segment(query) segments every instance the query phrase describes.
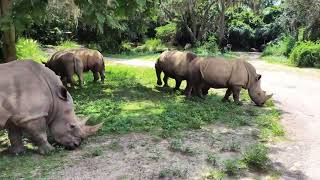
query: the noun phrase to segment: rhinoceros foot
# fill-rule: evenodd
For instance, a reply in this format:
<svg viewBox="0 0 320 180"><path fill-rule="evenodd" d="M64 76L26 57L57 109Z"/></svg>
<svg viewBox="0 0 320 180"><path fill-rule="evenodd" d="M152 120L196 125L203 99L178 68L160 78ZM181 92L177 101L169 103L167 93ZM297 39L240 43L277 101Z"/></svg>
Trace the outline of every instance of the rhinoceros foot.
<svg viewBox="0 0 320 180"><path fill-rule="evenodd" d="M26 149L24 146L10 146L8 150L9 153L12 154L16 155L25 153Z"/></svg>
<svg viewBox="0 0 320 180"><path fill-rule="evenodd" d="M45 143L47 144L44 144L40 146L39 146L38 150L40 154L44 155L49 153L50 152L54 150L54 146L53 148L49 143Z"/></svg>

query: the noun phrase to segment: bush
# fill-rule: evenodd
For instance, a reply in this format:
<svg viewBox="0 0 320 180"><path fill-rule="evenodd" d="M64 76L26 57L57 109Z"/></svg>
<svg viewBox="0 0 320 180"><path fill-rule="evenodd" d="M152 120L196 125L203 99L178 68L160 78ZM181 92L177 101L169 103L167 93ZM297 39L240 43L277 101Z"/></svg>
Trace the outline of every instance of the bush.
<svg viewBox="0 0 320 180"><path fill-rule="evenodd" d="M230 176L234 176L240 174L245 170L247 169L246 164L241 161L241 160L236 159L234 160L227 160L223 162L224 168L224 172Z"/></svg>
<svg viewBox="0 0 320 180"><path fill-rule="evenodd" d="M68 41L64 41L59 44L57 48L58 50L62 50L75 48L79 48L80 46L79 44L73 41L72 41L66 40Z"/></svg>
<svg viewBox="0 0 320 180"><path fill-rule="evenodd" d="M260 170L266 170L269 165L270 161L267 155L268 151L268 148L262 144L257 144L249 147L245 153L243 155L243 161L250 167Z"/></svg>
<svg viewBox="0 0 320 180"><path fill-rule="evenodd" d="M47 61L47 57L46 57L44 52L41 50L40 45L37 41L32 39L20 38L16 44L17 56L18 59L31 59L37 62L41 63L41 61Z"/></svg>
<svg viewBox="0 0 320 180"><path fill-rule="evenodd" d="M155 30L156 30L156 36L157 38L162 40L162 42L172 42L170 41L174 40L176 33L177 25L174 23L170 23L164 26L157 27Z"/></svg>
<svg viewBox="0 0 320 180"><path fill-rule="evenodd" d="M216 38L215 36L210 36L206 42L199 46L195 49L195 53L201 55L205 56L212 55L216 54L219 50L219 49Z"/></svg>
<svg viewBox="0 0 320 180"><path fill-rule="evenodd" d="M89 43L87 46L87 48L97 50L101 52L102 52L102 49L100 45L96 43Z"/></svg>
<svg viewBox="0 0 320 180"><path fill-rule="evenodd" d="M163 44L162 43L160 39L150 39L146 41L145 42L143 45L139 46L135 49L132 51L139 52L161 52L167 50L168 48Z"/></svg>
<svg viewBox="0 0 320 180"><path fill-rule="evenodd" d="M320 42L314 42L308 41L306 42L299 42L294 48L290 56L290 61L295 65L301 67L319 67L320 65Z"/></svg>
<svg viewBox="0 0 320 180"><path fill-rule="evenodd" d="M263 52L262 56L271 56L269 55L276 56L289 56L292 50L295 45L295 39L291 36L283 36L277 40L268 44L266 48Z"/></svg>

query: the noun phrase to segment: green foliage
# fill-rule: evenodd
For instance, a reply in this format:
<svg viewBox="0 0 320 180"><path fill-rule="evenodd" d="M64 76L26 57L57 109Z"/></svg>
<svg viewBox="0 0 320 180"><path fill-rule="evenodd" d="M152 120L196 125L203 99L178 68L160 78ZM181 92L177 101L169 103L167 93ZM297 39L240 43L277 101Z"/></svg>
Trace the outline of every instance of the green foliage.
<svg viewBox="0 0 320 180"><path fill-rule="evenodd" d="M287 58L290 54L295 45L295 39L291 36L284 36L279 39L268 44L262 55L263 56L287 56Z"/></svg>
<svg viewBox="0 0 320 180"><path fill-rule="evenodd" d="M233 176L241 174L243 171L247 169L247 168L246 164L242 161L238 159L233 159L231 160L227 160L223 162L224 168L223 166L223 171L230 176Z"/></svg>
<svg viewBox="0 0 320 180"><path fill-rule="evenodd" d="M320 44L319 40L318 42L305 41L307 42L298 42L296 46L294 48L290 56L290 59L292 63L299 67L319 67L320 65Z"/></svg>
<svg viewBox="0 0 320 180"><path fill-rule="evenodd" d="M170 145L170 149L173 151L181 151L183 148L183 144L181 139L175 139L171 141Z"/></svg>
<svg viewBox="0 0 320 180"><path fill-rule="evenodd" d="M207 158L207 162L211 165L213 166L217 166L218 164L218 159L216 155L214 154L208 154Z"/></svg>
<svg viewBox="0 0 320 180"><path fill-rule="evenodd" d="M97 51L102 52L102 49L100 45L96 43L90 43L86 45L89 49L99 50Z"/></svg>
<svg viewBox="0 0 320 180"><path fill-rule="evenodd" d="M175 23L169 23L169 24L162 26L158 27L155 29L156 33L156 36L157 38L163 40L161 41L165 43L170 42L173 40L174 40L176 34L177 26Z"/></svg>
<svg viewBox="0 0 320 180"><path fill-rule="evenodd" d="M270 161L267 155L268 155L268 149L265 145L261 144L256 144L251 146L250 146L243 155L243 161L250 167L259 170L265 170L269 167L270 163Z"/></svg>
<svg viewBox="0 0 320 180"><path fill-rule="evenodd" d="M227 179L227 174L224 173L224 172L217 170L211 170L208 175L207 175L202 179L207 180L223 180Z"/></svg>
<svg viewBox="0 0 320 180"><path fill-rule="evenodd" d="M210 36L207 41L205 41L202 45L198 46L195 50L195 53L201 56L206 56L215 55L219 50L219 49L216 38L214 37L216 36Z"/></svg>
<svg viewBox="0 0 320 180"><path fill-rule="evenodd" d="M146 40L144 44L132 50L134 52L161 52L167 50L167 47L162 43L160 39L150 39Z"/></svg>
<svg viewBox="0 0 320 180"><path fill-rule="evenodd" d="M66 40L68 41L64 41L59 44L57 48L59 50L63 50L75 48L79 48L80 46L77 42Z"/></svg>
<svg viewBox="0 0 320 180"><path fill-rule="evenodd" d="M47 58L43 51L41 50L40 45L38 42L32 39L20 38L17 43L16 45L17 55L18 59L31 59L37 62L41 63L41 61L47 61Z"/></svg>

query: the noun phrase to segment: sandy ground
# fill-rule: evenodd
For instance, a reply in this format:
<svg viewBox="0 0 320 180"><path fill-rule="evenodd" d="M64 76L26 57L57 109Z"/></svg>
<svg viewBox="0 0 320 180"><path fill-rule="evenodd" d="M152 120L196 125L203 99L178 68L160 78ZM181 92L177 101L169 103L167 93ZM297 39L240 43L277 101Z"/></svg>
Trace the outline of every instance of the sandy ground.
<svg viewBox="0 0 320 180"><path fill-rule="evenodd" d="M256 53L241 53L242 57L247 59L257 68L257 72L262 74L262 86L267 92L274 93L274 99L276 104L283 112L281 122L287 133L287 140L276 143L272 145L270 154L274 167L282 173L281 179L311 179L316 180L320 179L320 96L319 92L320 88L320 71L312 69L301 69L266 63L259 59L260 54ZM88 152L85 150L76 151L69 156L74 163L71 167L63 167L60 172L50 178L55 179L154 179L158 178L162 171L170 175L163 179L196 179L209 166L205 161L207 153L218 151L219 140L212 144L209 137L208 132L217 131L223 132L224 127L212 127L212 130L202 130L199 132L187 135L184 143L189 147L196 149L196 152L202 152L191 156L177 152L170 151L170 143L166 140L154 141L151 136L139 134L131 134L123 136L101 139L91 145L93 149L98 145L103 147L100 155L96 157L88 158ZM245 129L238 132L232 132L227 136L223 136L225 141L230 141L235 137L239 137L238 141L243 142L254 141L254 139L248 139L252 134L252 129ZM154 62L147 61L106 58L115 63L138 66L154 67ZM238 153L229 153L220 156L232 156ZM245 147L245 142L241 147ZM111 147L116 145L116 149Z"/></svg>

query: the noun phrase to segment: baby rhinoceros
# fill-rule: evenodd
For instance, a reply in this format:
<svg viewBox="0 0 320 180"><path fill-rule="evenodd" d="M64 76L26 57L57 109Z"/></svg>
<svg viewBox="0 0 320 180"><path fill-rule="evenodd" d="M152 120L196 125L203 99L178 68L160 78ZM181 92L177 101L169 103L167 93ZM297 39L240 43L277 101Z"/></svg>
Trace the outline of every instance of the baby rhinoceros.
<svg viewBox="0 0 320 180"><path fill-rule="evenodd" d="M45 63L43 62L44 65L53 71L58 75L59 75L65 84L65 86L69 83L72 85L76 84L75 83L73 79L73 75L75 74L78 76L80 88L81 87L83 86L83 62L72 53L65 51L60 51L56 53L55 53L49 61Z"/></svg>
<svg viewBox="0 0 320 180"><path fill-rule="evenodd" d="M157 83L158 85L162 85L161 77L161 73L164 72L164 76L163 80L164 82L164 86L168 86L168 79L169 77L175 79L176 83L174 90L179 90L182 80L186 80L188 77L188 66L191 61L197 57L196 55L190 52L183 52L175 50L171 51L166 51L161 54L155 65L156 75L157 73Z"/></svg>
<svg viewBox="0 0 320 180"><path fill-rule="evenodd" d="M202 93L203 89L216 88L228 88L222 101L227 101L232 93L234 100L237 104L242 104L239 99L240 92L242 88L247 89L250 97L255 104L259 106L263 106L266 101L272 97L272 95L267 95L265 91L262 90L260 86L261 80L261 75L256 73L256 69L249 63L245 61L239 60L226 60L222 58L217 58L210 57L206 58L197 58L191 62L189 68L190 85L191 86L187 87L186 94L190 98L192 89L194 89L198 96L202 97Z"/></svg>
<svg viewBox="0 0 320 180"><path fill-rule="evenodd" d="M102 124L94 126L86 126L84 121L80 120L75 114L73 107L73 102L72 98L56 74L49 69L41 65L30 60L16 61L0 65L0 130L7 129L11 146L8 151L15 154L23 153L25 150L22 139L23 132L29 135L34 144L38 146L39 153L45 154L54 149L49 143L47 139L47 128L54 140L69 149L73 149L80 145L81 141L88 136L94 133L100 128Z"/></svg>

